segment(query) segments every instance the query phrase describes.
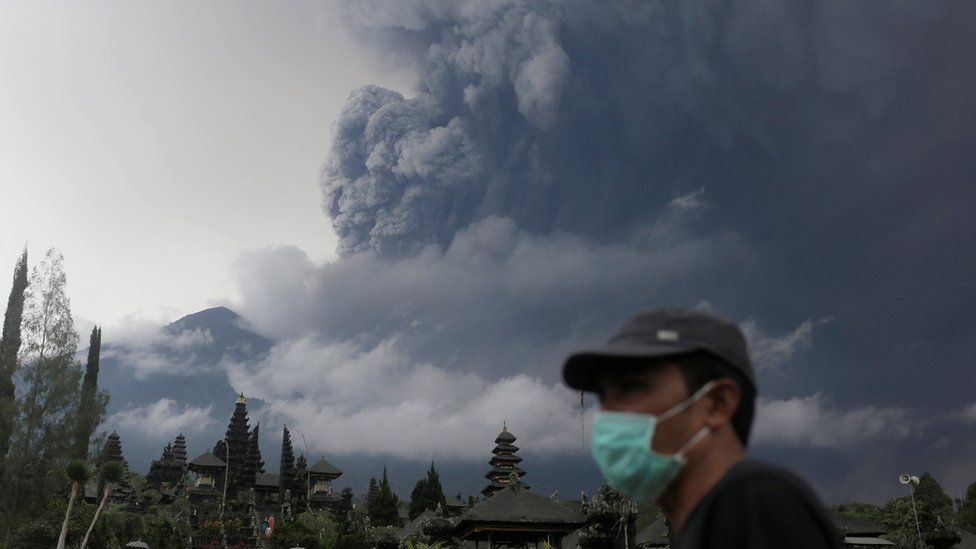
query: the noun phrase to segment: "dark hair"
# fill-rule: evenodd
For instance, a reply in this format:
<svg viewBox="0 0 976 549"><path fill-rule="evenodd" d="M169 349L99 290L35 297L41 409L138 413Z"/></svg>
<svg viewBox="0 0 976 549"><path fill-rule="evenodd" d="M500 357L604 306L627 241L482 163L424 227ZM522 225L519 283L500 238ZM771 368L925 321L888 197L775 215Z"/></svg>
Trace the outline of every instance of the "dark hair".
<svg viewBox="0 0 976 549"><path fill-rule="evenodd" d="M730 378L738 384L742 392L742 397L738 407L731 420L733 428L743 446L747 446L754 416L756 391L752 384L741 374L721 359L707 352L696 352L673 357L667 361L678 365L687 386L690 395L710 381L721 378Z"/></svg>

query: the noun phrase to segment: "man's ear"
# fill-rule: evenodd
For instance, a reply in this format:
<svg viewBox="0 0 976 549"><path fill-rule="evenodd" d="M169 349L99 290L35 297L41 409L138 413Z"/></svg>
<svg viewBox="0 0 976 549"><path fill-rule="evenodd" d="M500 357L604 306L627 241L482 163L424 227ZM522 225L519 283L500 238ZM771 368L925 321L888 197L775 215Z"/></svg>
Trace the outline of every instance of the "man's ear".
<svg viewBox="0 0 976 549"><path fill-rule="evenodd" d="M715 385L708 393L704 399L707 403L706 414L706 424L714 430L726 424L730 424L733 416L738 409L742 398L742 390L736 382L729 378L715 379Z"/></svg>

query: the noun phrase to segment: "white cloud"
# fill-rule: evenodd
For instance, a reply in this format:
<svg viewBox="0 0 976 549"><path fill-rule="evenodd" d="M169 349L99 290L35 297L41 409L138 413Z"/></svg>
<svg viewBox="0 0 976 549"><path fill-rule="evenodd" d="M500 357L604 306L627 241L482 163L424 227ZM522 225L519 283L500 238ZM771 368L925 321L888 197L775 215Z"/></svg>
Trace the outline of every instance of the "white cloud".
<svg viewBox="0 0 976 549"><path fill-rule="evenodd" d="M327 343L311 336L278 344L264 361L249 364L226 363L233 388L267 403L265 414L288 425L318 447L311 449L332 454L391 454L410 459L451 458L483 458L485 440L496 435L505 420L526 447L536 451L558 452L580 447L580 415L578 395L557 384L549 384L529 375L515 375L492 381L473 373L450 372L425 363L415 363L400 354L396 340L385 340L371 349L352 342Z"/></svg>
<svg viewBox="0 0 976 549"><path fill-rule="evenodd" d="M128 436L136 435L145 438L160 438L171 437L175 433L181 432L187 434L202 432L217 422L210 415L213 406L197 407L186 405L182 406L173 399L163 398L154 403L144 406L123 410L112 415L106 421L107 428L119 430L121 435Z"/></svg>
<svg viewBox="0 0 976 549"><path fill-rule="evenodd" d="M102 355L107 358L115 358L122 367L131 369L134 377L139 380L144 380L153 375L186 375L197 374L206 369L213 369L212 365L200 355L215 341L209 331L204 329L185 330L173 332L152 321L136 319L131 319L112 330L106 332L106 343L103 347Z"/></svg>
<svg viewBox="0 0 976 549"><path fill-rule="evenodd" d="M782 446L809 447L841 447L857 445L867 440L880 439L904 439L917 432L922 423L912 418L911 412L908 408L868 406L843 410L832 407L829 401L820 392L809 396L779 400L759 399L752 439L754 443Z"/></svg>
<svg viewBox="0 0 976 549"><path fill-rule="evenodd" d="M960 411L953 415L954 418L958 419L970 424L976 424L976 402L973 402L960 410Z"/></svg>
<svg viewBox="0 0 976 549"><path fill-rule="evenodd" d="M783 367L799 352L809 349L812 344L813 327L830 322L830 317L815 321L809 318L791 331L779 336L771 336L759 327L753 319L748 319L742 322L740 326L749 343L750 354L753 362L757 369L773 369Z"/></svg>

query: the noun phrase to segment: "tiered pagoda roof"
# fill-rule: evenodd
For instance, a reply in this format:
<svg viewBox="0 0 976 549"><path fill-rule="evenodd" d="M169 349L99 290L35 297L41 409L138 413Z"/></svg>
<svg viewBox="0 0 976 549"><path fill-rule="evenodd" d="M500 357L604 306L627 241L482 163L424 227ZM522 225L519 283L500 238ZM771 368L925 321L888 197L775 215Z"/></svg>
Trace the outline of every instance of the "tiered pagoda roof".
<svg viewBox="0 0 976 549"><path fill-rule="evenodd" d="M461 516L454 532L465 541L489 540L493 542L508 541L513 544L534 543L554 538L560 538L584 525L585 519L580 512L555 502L544 496L530 492L516 479L512 477L510 485L499 490L490 497L472 507Z"/></svg>
<svg viewBox="0 0 976 549"><path fill-rule="evenodd" d="M173 445L172 450L174 460L175 460L185 466L187 463L186 438L181 432L176 438Z"/></svg>
<svg viewBox="0 0 976 549"><path fill-rule="evenodd" d="M337 468L328 462L324 458L320 458L316 463L307 469L307 473L313 477L325 477L331 480L337 478L342 475L342 471Z"/></svg>
<svg viewBox="0 0 976 549"><path fill-rule="evenodd" d="M255 489L260 490L265 490L277 492L279 487L279 475L272 473L257 473L255 481Z"/></svg>
<svg viewBox="0 0 976 549"><path fill-rule="evenodd" d="M123 470L122 475L113 492L112 499L116 501L121 501L126 499L133 491L129 478L129 471L127 462L123 455L120 438L117 432L113 431L106 440L102 453L102 462L116 461L120 463Z"/></svg>
<svg viewBox="0 0 976 549"><path fill-rule="evenodd" d="M513 443L518 439L507 430L507 425L503 423L502 431L495 439L496 446L492 451L493 457L488 461L492 468L485 476L491 483L482 490L482 494L488 497L509 485L513 472L519 480L527 473L518 466L523 459L515 454L520 450ZM530 488L526 485L522 485L526 489Z"/></svg>
<svg viewBox="0 0 976 549"><path fill-rule="evenodd" d="M203 469L207 469L222 468L226 467L226 463L209 451L202 454L190 462L188 467L191 471L195 471Z"/></svg>

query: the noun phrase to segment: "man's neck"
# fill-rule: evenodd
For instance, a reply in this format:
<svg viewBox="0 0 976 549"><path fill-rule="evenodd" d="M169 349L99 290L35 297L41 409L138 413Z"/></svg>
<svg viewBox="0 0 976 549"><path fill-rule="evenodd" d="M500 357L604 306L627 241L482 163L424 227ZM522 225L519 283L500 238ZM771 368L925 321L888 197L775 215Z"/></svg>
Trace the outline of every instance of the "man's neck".
<svg viewBox="0 0 976 549"><path fill-rule="evenodd" d="M659 503L671 526L672 532L679 532L693 509L698 503L725 475L733 466L745 458L744 450L739 446L734 448L718 449L701 448L703 455L699 460L690 459L676 482L662 497Z"/></svg>

